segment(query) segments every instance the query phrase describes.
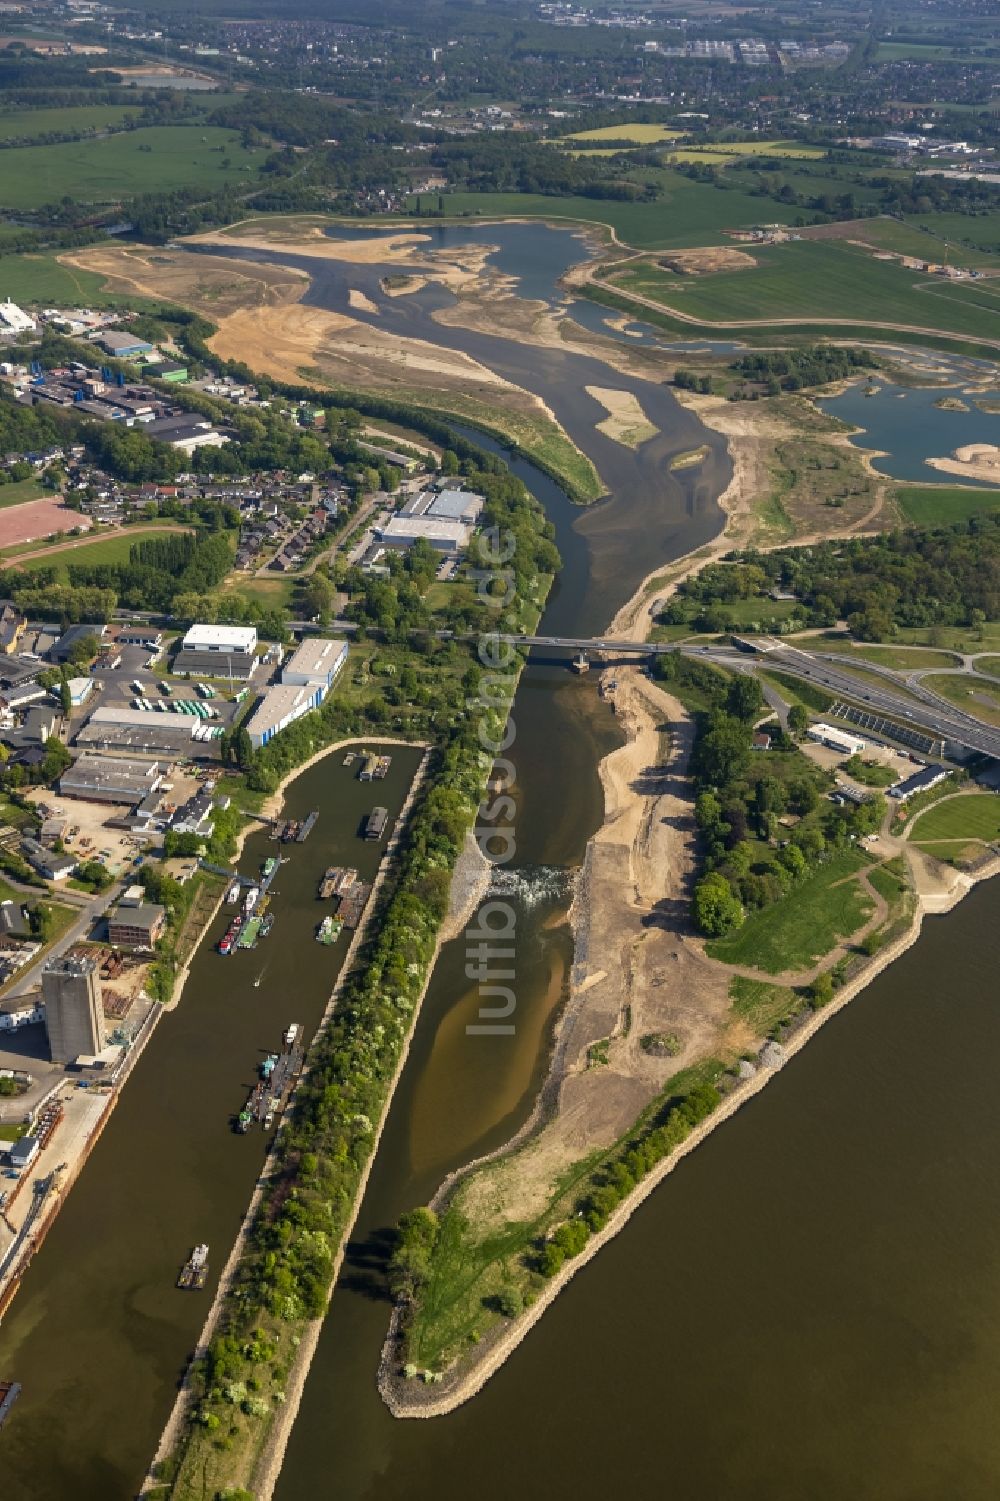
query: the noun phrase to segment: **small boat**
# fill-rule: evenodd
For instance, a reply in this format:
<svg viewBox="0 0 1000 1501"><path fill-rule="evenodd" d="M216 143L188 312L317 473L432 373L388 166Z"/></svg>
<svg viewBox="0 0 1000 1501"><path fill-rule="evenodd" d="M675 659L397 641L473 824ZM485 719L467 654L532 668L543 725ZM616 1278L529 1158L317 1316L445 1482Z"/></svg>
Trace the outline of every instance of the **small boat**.
<svg viewBox="0 0 1000 1501"><path fill-rule="evenodd" d="M277 857L268 857L264 862L262 869L263 879L268 880L278 868L280 862Z"/></svg>
<svg viewBox="0 0 1000 1501"><path fill-rule="evenodd" d="M275 1053L269 1053L262 1062L260 1066L261 1076L266 1080L270 1078L278 1061L278 1055Z"/></svg>
<svg viewBox="0 0 1000 1501"><path fill-rule="evenodd" d="M244 1107L237 1117L236 1130L241 1134L245 1134L249 1129L252 1119L252 1113L249 1107Z"/></svg>
<svg viewBox="0 0 1000 1501"><path fill-rule="evenodd" d="M292 1047L298 1035L299 1029L299 1024L291 1023L283 1035L283 1042L288 1049Z"/></svg>
<svg viewBox="0 0 1000 1501"><path fill-rule="evenodd" d="M352 766L356 758L356 752L348 752L345 756L342 764L344 767L348 767Z"/></svg>
<svg viewBox="0 0 1000 1501"><path fill-rule="evenodd" d="M178 1287L187 1290L200 1290L204 1288L208 1273L208 1260L209 1248L207 1244L201 1243L194 1248L190 1257L180 1272L177 1282Z"/></svg>
<svg viewBox="0 0 1000 1501"><path fill-rule="evenodd" d="M260 986L263 975L263 970L253 982L253 988L259 988Z"/></svg>
<svg viewBox="0 0 1000 1501"><path fill-rule="evenodd" d="M262 920L259 935L262 938L266 938L274 926L274 914L268 913Z"/></svg>
<svg viewBox="0 0 1000 1501"><path fill-rule="evenodd" d="M274 1118L274 1113L273 1109L269 1109L266 1114L263 1121L263 1129L267 1130L271 1128Z"/></svg>
<svg viewBox="0 0 1000 1501"><path fill-rule="evenodd" d="M227 890L225 901L229 904L234 904L239 901L240 887L240 882L238 878L234 878Z"/></svg>
<svg viewBox="0 0 1000 1501"><path fill-rule="evenodd" d="M248 916L254 912L260 897L260 888L256 885L252 885L248 891L244 903L244 913Z"/></svg>

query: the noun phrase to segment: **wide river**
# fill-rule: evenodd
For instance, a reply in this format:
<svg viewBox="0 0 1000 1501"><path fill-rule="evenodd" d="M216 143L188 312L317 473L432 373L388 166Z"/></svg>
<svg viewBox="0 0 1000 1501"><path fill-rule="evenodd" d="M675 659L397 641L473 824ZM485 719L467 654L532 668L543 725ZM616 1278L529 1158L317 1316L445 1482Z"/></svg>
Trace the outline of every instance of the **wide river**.
<svg viewBox="0 0 1000 1501"><path fill-rule="evenodd" d="M994 1498L1000 1486L1000 1227L993 1061L1000 1049L994 978L1000 903L992 886L978 892L837 1018L769 1088L679 1168L612 1246L583 1271L482 1395L447 1419L394 1423L377 1396L374 1373L388 1316L381 1278L389 1230L401 1211L427 1199L447 1170L508 1136L531 1106L572 954L565 918L568 878L601 814L596 762L617 740L617 728L589 682L542 663L525 673L515 704L519 855L505 879L519 910L517 1029L512 1039L466 1035L476 1010L460 940L445 948L431 984L286 1458L278 1501L480 1495L487 1498L659 1494L667 1485L740 1501L812 1498ZM217 1272L264 1150L261 1138L234 1138L226 1127L261 1051L292 1017L313 1026L331 979L331 954L310 943L315 875L332 857L365 853L354 836L364 797L336 755L292 784L290 811L323 807L317 831L280 876L275 935L250 959L199 955L180 1008L163 1022L0 1330L0 1376L21 1379L25 1392L0 1440L0 1498L9 1501L126 1501L152 1452L205 1305L172 1289L176 1266L196 1239L210 1240ZM552 516L565 566L544 618L547 631L579 634L603 627L649 570L703 543L721 523L715 499L730 473L723 449L663 388L636 383L662 434L633 455L595 434L585 384L609 384L607 366L570 352L529 350L497 337L475 356L544 396L608 481L612 498L581 514L531 465L515 464ZM543 298L582 248L568 232L522 225L455 230L503 243L503 270ZM400 300L420 337L458 348L474 336L433 323L428 292ZM309 261L314 299L336 307L347 289L329 263ZM668 454L706 442L712 454L697 476L667 473ZM416 758L396 753L389 795L397 804ZM255 837L243 858L247 870L272 847ZM378 302L377 274L363 289Z"/></svg>

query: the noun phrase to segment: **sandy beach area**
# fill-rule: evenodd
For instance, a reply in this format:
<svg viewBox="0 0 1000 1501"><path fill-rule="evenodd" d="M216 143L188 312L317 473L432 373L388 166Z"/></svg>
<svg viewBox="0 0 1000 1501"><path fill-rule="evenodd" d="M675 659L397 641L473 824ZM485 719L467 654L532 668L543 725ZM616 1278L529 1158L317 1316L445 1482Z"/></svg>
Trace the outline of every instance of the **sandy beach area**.
<svg viewBox="0 0 1000 1501"><path fill-rule="evenodd" d="M985 444L970 444L957 448L951 457L931 457L925 460L928 466L946 473L960 476L965 479L972 478L993 485L1000 484L1000 446Z"/></svg>

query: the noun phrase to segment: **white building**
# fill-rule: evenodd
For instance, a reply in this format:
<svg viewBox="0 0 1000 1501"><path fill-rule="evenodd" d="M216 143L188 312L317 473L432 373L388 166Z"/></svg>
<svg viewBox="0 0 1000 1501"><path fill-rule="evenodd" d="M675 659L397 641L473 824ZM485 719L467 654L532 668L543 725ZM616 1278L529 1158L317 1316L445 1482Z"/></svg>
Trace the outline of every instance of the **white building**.
<svg viewBox="0 0 1000 1501"><path fill-rule="evenodd" d="M23 332L34 331L36 326L35 319L25 312L8 298L0 304L0 332L12 334L17 334Z"/></svg>
<svg viewBox="0 0 1000 1501"><path fill-rule="evenodd" d="M256 628L196 623L188 631L183 639L182 650L237 655L247 655L255 652L258 638Z"/></svg>
<svg viewBox="0 0 1000 1501"><path fill-rule="evenodd" d="M44 1010L40 1000L40 995L37 991L26 995L6 998L0 1002L0 1031L15 1031L24 1026L38 1024L44 1020Z"/></svg>
<svg viewBox="0 0 1000 1501"><path fill-rule="evenodd" d="M284 665L282 672L282 683L287 685L310 686L322 686L324 695L339 674L347 660L348 648L347 642L341 639L306 638Z"/></svg>
<svg viewBox="0 0 1000 1501"><path fill-rule="evenodd" d="M807 733L808 737L829 748L849 757L861 753L866 747L865 740L822 722L818 722L809 726Z"/></svg>

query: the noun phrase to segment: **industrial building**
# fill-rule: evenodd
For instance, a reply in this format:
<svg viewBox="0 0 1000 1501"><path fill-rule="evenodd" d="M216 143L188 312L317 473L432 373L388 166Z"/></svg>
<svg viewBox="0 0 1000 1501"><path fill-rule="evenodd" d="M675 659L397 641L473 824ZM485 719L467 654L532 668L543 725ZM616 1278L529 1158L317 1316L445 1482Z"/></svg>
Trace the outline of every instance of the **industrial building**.
<svg viewBox="0 0 1000 1501"><path fill-rule="evenodd" d="M280 731L311 710L319 706L326 695L326 688L312 684L298 685L282 684L271 687L266 691L246 724L246 728L252 747L260 748L268 743Z"/></svg>
<svg viewBox="0 0 1000 1501"><path fill-rule="evenodd" d="M166 912L162 906L154 904L127 905L123 902L116 911L108 917L108 940L113 947L152 951L165 926Z"/></svg>
<svg viewBox="0 0 1000 1501"><path fill-rule="evenodd" d="M133 710L125 707L101 706L95 710L74 738L77 746L91 746L106 750L144 752L164 752L171 756L191 755L192 741L212 739L213 733L200 718L169 711L164 712Z"/></svg>
<svg viewBox="0 0 1000 1501"><path fill-rule="evenodd" d="M42 967L42 991L46 1028L52 1060L58 1063L70 1063L82 1055L95 1055L103 1051L106 1041L101 984L96 960L91 957L63 956L49 959Z"/></svg>
<svg viewBox="0 0 1000 1501"><path fill-rule="evenodd" d="M167 768L157 761L123 758L112 758L85 751L60 777L59 789L62 794L92 801L123 804L133 806L141 802L162 783Z"/></svg>
<svg viewBox="0 0 1000 1501"><path fill-rule="evenodd" d="M861 753L865 748L866 744L865 740L822 722L816 722L807 729L807 736L830 749L849 757Z"/></svg>
<svg viewBox="0 0 1000 1501"><path fill-rule="evenodd" d="M22 332L29 332L34 331L36 324L35 319L8 298L0 304L0 333L7 335L15 335Z"/></svg>
<svg viewBox="0 0 1000 1501"><path fill-rule="evenodd" d="M282 670L282 684L308 686L323 686L327 691L347 661L348 651L347 642L341 639L306 638L285 664Z"/></svg>
<svg viewBox="0 0 1000 1501"><path fill-rule="evenodd" d="M448 487L440 491L426 490L420 492L405 503L398 515L409 519L425 516L440 520L450 520L459 521L471 527L477 522L485 503L484 497L473 492Z"/></svg>
<svg viewBox="0 0 1000 1501"><path fill-rule="evenodd" d="M201 624L195 624L186 633L173 663L173 670L179 674L247 679L251 676L256 660L257 632L255 627L241 627Z"/></svg>
<svg viewBox="0 0 1000 1501"><path fill-rule="evenodd" d="M150 651L158 651L162 648L163 640L162 632L154 627L138 625L131 625L122 628L118 633L117 642L118 646L131 645L139 646Z"/></svg>
<svg viewBox="0 0 1000 1501"><path fill-rule="evenodd" d="M418 516L393 516L386 524L374 529L374 535L383 547L404 550L408 549L421 540L425 541L436 551L448 556L456 556L468 546L473 528L462 521L428 515Z"/></svg>
<svg viewBox="0 0 1000 1501"><path fill-rule="evenodd" d="M152 344L132 334L119 330L106 330L96 341L110 356L117 358L130 358L151 353L154 348Z"/></svg>
<svg viewBox="0 0 1000 1501"><path fill-rule="evenodd" d="M25 1026L38 1024L44 1020L44 1011L37 992L16 996L10 996L0 1000L0 1031L16 1031Z"/></svg>
<svg viewBox="0 0 1000 1501"><path fill-rule="evenodd" d="M195 414L183 414L160 417L145 424L144 431L152 437L190 455L198 447L220 447L230 441L230 436L217 430L210 421Z"/></svg>

